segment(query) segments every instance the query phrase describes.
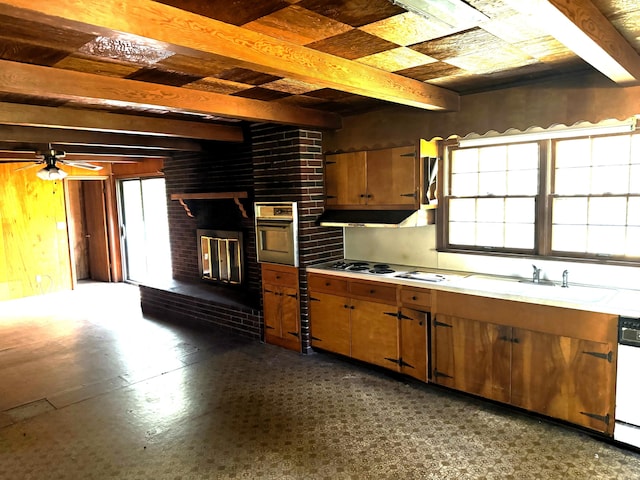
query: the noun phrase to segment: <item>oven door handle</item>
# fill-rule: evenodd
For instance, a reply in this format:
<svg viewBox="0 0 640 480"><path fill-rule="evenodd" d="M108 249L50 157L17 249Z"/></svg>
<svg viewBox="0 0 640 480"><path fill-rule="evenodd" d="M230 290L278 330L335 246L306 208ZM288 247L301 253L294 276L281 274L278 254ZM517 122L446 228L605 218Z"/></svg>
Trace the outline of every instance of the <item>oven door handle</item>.
<svg viewBox="0 0 640 480"><path fill-rule="evenodd" d="M283 230L288 229L291 227L292 222L289 221L285 222L272 222L262 221L257 223L257 227L260 228L281 229Z"/></svg>

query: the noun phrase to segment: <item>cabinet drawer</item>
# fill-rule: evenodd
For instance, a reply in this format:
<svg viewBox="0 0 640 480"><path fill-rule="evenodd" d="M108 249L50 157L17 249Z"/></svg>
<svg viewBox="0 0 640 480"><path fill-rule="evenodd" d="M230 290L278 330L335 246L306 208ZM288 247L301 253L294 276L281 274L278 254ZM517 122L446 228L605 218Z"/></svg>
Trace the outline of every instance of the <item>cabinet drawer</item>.
<svg viewBox="0 0 640 480"><path fill-rule="evenodd" d="M427 308L431 306L431 290L425 289L402 287L400 294L400 299L402 304L407 305L412 305L422 307L427 307Z"/></svg>
<svg viewBox="0 0 640 480"><path fill-rule="evenodd" d="M284 266L280 267L267 266L263 265L262 272L262 277L263 283L266 283L274 285L289 286L298 288L298 279L297 268Z"/></svg>
<svg viewBox="0 0 640 480"><path fill-rule="evenodd" d="M389 286L371 282L367 282L349 281L349 290L351 295L364 298L369 301L384 303L396 303L396 286Z"/></svg>
<svg viewBox="0 0 640 480"><path fill-rule="evenodd" d="M342 295L346 294L347 290L347 280L337 277L313 274L308 275L308 285L309 291L316 291L339 294Z"/></svg>

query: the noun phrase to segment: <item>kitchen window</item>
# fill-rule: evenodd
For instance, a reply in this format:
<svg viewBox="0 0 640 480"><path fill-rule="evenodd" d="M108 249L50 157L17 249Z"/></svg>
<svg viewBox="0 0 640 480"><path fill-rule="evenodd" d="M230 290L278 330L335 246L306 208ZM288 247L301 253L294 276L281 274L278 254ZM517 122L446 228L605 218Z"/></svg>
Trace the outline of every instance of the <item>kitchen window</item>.
<svg viewBox="0 0 640 480"><path fill-rule="evenodd" d="M624 134L561 139L547 139L533 142L467 147L449 147L446 159L445 169L442 231L440 241L441 250L491 252L562 257L640 261L640 134Z"/></svg>

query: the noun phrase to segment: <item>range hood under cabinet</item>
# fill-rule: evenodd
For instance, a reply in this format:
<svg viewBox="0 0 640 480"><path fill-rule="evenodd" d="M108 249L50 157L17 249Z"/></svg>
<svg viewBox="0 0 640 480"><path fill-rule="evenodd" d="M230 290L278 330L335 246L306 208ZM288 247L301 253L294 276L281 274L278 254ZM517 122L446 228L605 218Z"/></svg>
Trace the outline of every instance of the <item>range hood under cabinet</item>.
<svg viewBox="0 0 640 480"><path fill-rule="evenodd" d="M325 155L325 180L326 210L319 218L317 223L323 226L352 227L382 227L391 228L420 226L435 223L435 192L438 158L438 146L435 140L429 142L421 140L414 146L397 147L377 150L330 154Z"/></svg>

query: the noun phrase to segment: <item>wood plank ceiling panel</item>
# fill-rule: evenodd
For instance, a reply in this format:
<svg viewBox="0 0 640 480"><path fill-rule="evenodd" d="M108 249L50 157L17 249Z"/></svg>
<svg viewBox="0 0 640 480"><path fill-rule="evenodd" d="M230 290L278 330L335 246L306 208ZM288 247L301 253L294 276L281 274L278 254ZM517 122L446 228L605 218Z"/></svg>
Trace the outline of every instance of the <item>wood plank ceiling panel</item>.
<svg viewBox="0 0 640 480"><path fill-rule="evenodd" d="M269 36L301 45L304 45L347 32L354 28L349 25L342 23L296 5L292 5L283 9L250 22L243 25L243 27Z"/></svg>
<svg viewBox="0 0 640 480"><path fill-rule="evenodd" d="M98 4L96 0L74 4L73 8L62 0L52 0L38 6L38 10L55 17L56 24L93 32L103 31L102 38L108 38L107 29L125 33L127 37L143 36L154 37L159 52L178 53L197 56L210 55L234 58L238 68L257 72L279 78L290 78L324 87L341 89L349 93L429 109L457 110L460 101L455 93L390 73L334 55L330 55L244 29L176 10L156 2L141 0L102 1ZM358 0L342 0L336 20L348 20L356 26L364 22L378 21L404 11L385 0L366 1ZM325 40L356 32L342 44L339 38L334 48L345 50L344 56L351 58L374 54L397 45L359 30L353 30ZM11 11L16 15L28 17L36 14L27 9L34 7L28 0L11 0L0 5L0 13ZM118 49L121 39L115 37L110 44L107 40L103 55L108 55L110 48L127 56L131 49ZM225 74L219 75L207 75L245 84L243 79ZM127 11L126 19L113 12ZM320 7L324 8L328 5L321 2ZM127 59L134 62L144 59ZM298 4L304 8L304 1Z"/></svg>

